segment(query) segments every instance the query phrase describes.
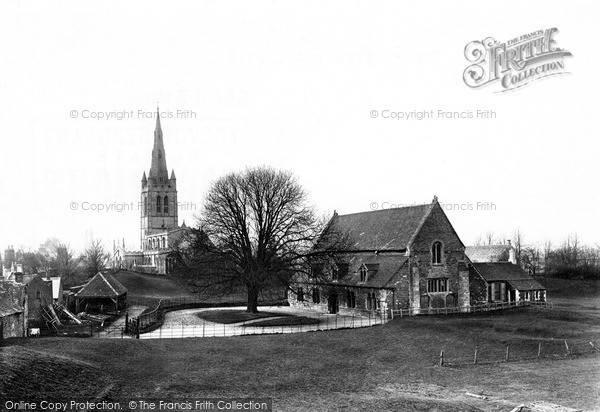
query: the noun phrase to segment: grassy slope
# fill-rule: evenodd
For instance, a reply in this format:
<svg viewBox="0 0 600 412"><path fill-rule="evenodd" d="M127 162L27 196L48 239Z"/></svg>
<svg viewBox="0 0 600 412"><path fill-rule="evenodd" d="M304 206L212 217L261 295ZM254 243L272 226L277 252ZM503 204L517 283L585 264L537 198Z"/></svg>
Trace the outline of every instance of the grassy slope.
<svg viewBox="0 0 600 412"><path fill-rule="evenodd" d="M469 411L482 410L505 411L522 402L542 400L579 408L600 410L600 354L590 354L588 340L600 341L600 311L591 309L581 310L577 299L571 299L570 304L552 309L523 309L466 317L418 317L397 319L381 327L283 335L222 338L157 340L153 341L49 338L13 341L18 345L41 352L56 353L93 365L120 382L110 391L111 396L159 396L165 398L193 396L269 396L274 398L275 410L338 410ZM505 344L511 344L511 355L515 358L534 357L540 340L548 357L540 361L531 360L507 363L496 362L504 357ZM567 338L576 353L587 353L568 359L564 358L563 340ZM464 396L466 391L483 392L491 396L488 402ZM481 366L468 365L476 344L479 348ZM452 366L442 368L436 365L441 348ZM34 391L35 384L25 381L20 384Z"/></svg>
<svg viewBox="0 0 600 412"><path fill-rule="evenodd" d="M119 271L113 276L128 289L128 297L141 298L177 298L190 296L190 293L181 287L170 278L165 276L143 274L127 271Z"/></svg>
<svg viewBox="0 0 600 412"><path fill-rule="evenodd" d="M237 395L273 396L277 410L334 410L337 406L344 410L387 409L418 410L476 410L470 407L483 407L487 410L506 410L506 404L474 400L464 396L464 391L481 392L512 402L508 406L527 401L543 400L590 409L597 406L600 395L598 384L600 362L598 356L590 355L568 360L562 358L504 364L488 362L503 358L505 341L513 344L515 357L534 355L537 340L517 330L539 322L539 318L557 312L526 310L465 319L424 317L397 319L385 326L365 329L267 336L143 341L128 340L66 339L57 338L20 341L22 345L42 351L53 351L57 347L67 356L97 365L112 376L121 378L120 392L112 392L116 396L162 396L167 397ZM552 319L553 315L543 322L558 333L576 333L581 338L600 338L600 327L596 326L586 334L579 322ZM475 345L479 344L481 360L488 363L478 366L437 367L439 349L444 349L450 362L468 361Z"/></svg>

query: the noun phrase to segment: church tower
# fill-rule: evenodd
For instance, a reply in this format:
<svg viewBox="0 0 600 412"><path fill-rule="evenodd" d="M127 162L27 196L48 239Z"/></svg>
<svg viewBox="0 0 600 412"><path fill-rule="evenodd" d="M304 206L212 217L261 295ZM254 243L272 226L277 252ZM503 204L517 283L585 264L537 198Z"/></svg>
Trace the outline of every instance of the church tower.
<svg viewBox="0 0 600 412"><path fill-rule="evenodd" d="M156 125L154 133L154 143L152 154L151 166L148 175L144 172L141 183L141 248L143 252L149 249L147 242L147 236L168 231L178 227L177 193L174 169L169 177L166 163L166 159L163 141L163 135L160 120L160 114L157 107L157 112Z"/></svg>

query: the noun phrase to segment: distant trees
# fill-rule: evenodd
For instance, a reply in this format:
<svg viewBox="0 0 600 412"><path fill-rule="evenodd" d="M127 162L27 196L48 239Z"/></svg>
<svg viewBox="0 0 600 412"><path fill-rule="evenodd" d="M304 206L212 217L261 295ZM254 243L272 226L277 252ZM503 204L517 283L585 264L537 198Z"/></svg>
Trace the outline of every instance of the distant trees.
<svg viewBox="0 0 600 412"><path fill-rule="evenodd" d="M55 248L54 255L54 259L50 262L52 267L57 275L63 278L63 283L66 285L73 285L77 283L78 266L81 260L81 257L76 257L74 252L68 244L59 243Z"/></svg>
<svg viewBox="0 0 600 412"><path fill-rule="evenodd" d="M542 245L536 244L527 244L521 230L517 228L512 234L512 245L514 249L517 264L533 275L537 275L543 273L548 276L568 278L600 279L600 245L590 246L582 246L577 233L569 235L560 245L555 246L549 241L545 241ZM505 243L501 241L496 241L492 231L487 232L476 238L475 245L480 246L497 243Z"/></svg>
<svg viewBox="0 0 600 412"><path fill-rule="evenodd" d="M106 269L109 263L110 256L104 247L101 241L97 239L92 239L86 248L81 258L83 263L83 269L88 278L93 276Z"/></svg>
<svg viewBox="0 0 600 412"><path fill-rule="evenodd" d="M474 243L475 246L482 246L491 245L496 243L495 235L493 231L487 231L486 233L477 237Z"/></svg>
<svg viewBox="0 0 600 412"><path fill-rule="evenodd" d="M76 254L74 250L67 244L60 242L56 237L51 237L41 244L37 251L20 251L16 254L25 274L47 273L52 276L59 276L63 278L63 282L67 285L81 284L97 273L106 269L109 264L110 256L100 240L96 239L92 239L81 255Z"/></svg>
<svg viewBox="0 0 600 412"><path fill-rule="evenodd" d="M31 274L38 273L44 269L47 265L46 259L37 252L24 252L22 258L23 273L27 274Z"/></svg>
<svg viewBox="0 0 600 412"><path fill-rule="evenodd" d="M523 248L524 238L522 233L518 227L513 233L512 244L513 249L514 249L516 264L523 267Z"/></svg>
<svg viewBox="0 0 600 412"><path fill-rule="evenodd" d="M596 245L595 247L581 245L577 233L567 237L559 247L552 249L546 251L545 267L547 273L553 276L565 278L600 279L600 246Z"/></svg>

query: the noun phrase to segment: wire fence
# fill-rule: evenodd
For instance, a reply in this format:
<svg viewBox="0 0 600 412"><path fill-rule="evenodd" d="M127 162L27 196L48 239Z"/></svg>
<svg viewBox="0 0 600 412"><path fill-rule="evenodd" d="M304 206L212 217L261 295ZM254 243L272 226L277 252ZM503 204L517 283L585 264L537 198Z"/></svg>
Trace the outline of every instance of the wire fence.
<svg viewBox="0 0 600 412"><path fill-rule="evenodd" d="M402 308L390 311L390 318L398 317L422 315L447 315L467 313L480 313L513 308L530 306L539 307L552 308L553 306L552 302L532 301L516 301L512 302L491 302L484 304L461 307L426 308Z"/></svg>
<svg viewBox="0 0 600 412"><path fill-rule="evenodd" d="M98 338L104 338L121 339L126 338L149 339L207 337L225 337L247 335L294 333L368 327L386 323L390 319L380 313L367 312L354 315L335 315L314 313L301 317L277 314L267 317L232 324L211 322L198 317L196 324L189 324L185 321L178 322L173 320L169 320L153 330L147 331L132 325L139 323L140 317L129 320L128 327L123 326L111 326L95 332L92 336Z"/></svg>
<svg viewBox="0 0 600 412"><path fill-rule="evenodd" d="M311 323L294 324L292 319L282 319L277 317L261 319L257 323L266 322L265 326L256 325L252 323L236 324L232 325L207 322L197 325L170 325L148 333L141 334L139 339L174 338L199 337L237 336L246 335L271 334L296 333L367 327L384 324L385 320L378 316L349 316L327 315L311 315L311 317L302 319L311 319ZM291 320L292 324L284 324ZM273 326L268 323L275 323Z"/></svg>
<svg viewBox="0 0 600 412"><path fill-rule="evenodd" d="M476 346L471 350L441 350L437 362L441 366L454 367L482 365L498 363L532 361L546 359L557 359L598 354L600 350L600 341L552 339L539 340L531 339L503 345L499 343L495 345L489 343L480 347Z"/></svg>

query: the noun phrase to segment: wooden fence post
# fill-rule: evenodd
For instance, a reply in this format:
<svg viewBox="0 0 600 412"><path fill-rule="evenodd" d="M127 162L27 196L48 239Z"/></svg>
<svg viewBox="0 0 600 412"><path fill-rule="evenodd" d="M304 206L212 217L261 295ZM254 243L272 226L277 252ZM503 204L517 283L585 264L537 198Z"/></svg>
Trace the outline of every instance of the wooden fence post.
<svg viewBox="0 0 600 412"><path fill-rule="evenodd" d="M510 358L510 352L509 345L506 346L505 362L509 362Z"/></svg>
<svg viewBox="0 0 600 412"><path fill-rule="evenodd" d="M566 353L567 355L571 355L571 353L570 349L566 340L564 340L564 342L566 349Z"/></svg>
<svg viewBox="0 0 600 412"><path fill-rule="evenodd" d="M127 313L126 311L125 318L125 333L129 332L128 331L129 325L128 327L129 321L128 311Z"/></svg>
<svg viewBox="0 0 600 412"><path fill-rule="evenodd" d="M442 349L440 353L439 366L444 366L444 353Z"/></svg>
<svg viewBox="0 0 600 412"><path fill-rule="evenodd" d="M474 364L477 365L478 361L478 349L476 346L474 354Z"/></svg>
<svg viewBox="0 0 600 412"><path fill-rule="evenodd" d="M543 343L539 342L538 349L537 358L540 359L541 355L542 348L542 344Z"/></svg>
<svg viewBox="0 0 600 412"><path fill-rule="evenodd" d="M136 331L136 339L139 339L140 337L140 317L137 317L136 320L137 320Z"/></svg>

